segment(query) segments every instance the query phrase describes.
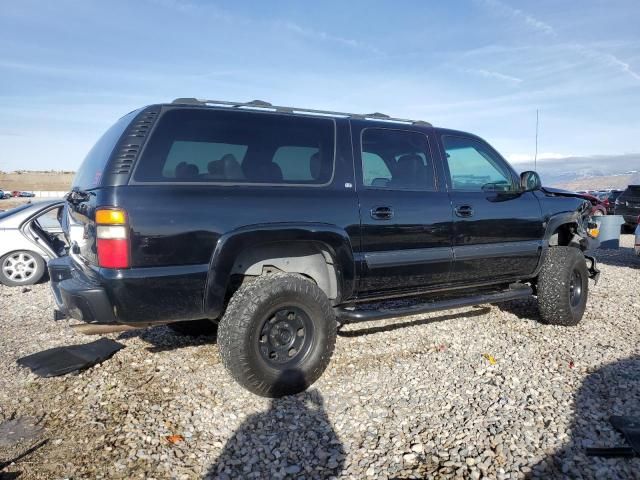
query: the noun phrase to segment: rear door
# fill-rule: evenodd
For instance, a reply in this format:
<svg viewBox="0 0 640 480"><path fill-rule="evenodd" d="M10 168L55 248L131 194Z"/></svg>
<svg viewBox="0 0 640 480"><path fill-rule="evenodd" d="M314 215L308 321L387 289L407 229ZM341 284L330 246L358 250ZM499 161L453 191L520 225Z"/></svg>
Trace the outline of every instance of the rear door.
<svg viewBox="0 0 640 480"><path fill-rule="evenodd" d="M452 214L450 201L442 180L442 168L434 159L433 138L430 130L414 130L401 126L371 125L371 122L357 122L352 122L361 222L361 246L364 259L364 270L362 274L360 288L364 295L372 295L410 289L419 290L446 283L449 278L452 256L451 242L452 228Z"/></svg>
<svg viewBox="0 0 640 480"><path fill-rule="evenodd" d="M482 140L470 136L445 134L441 138L445 156L451 200L454 214L453 239L454 262L450 281L457 283L480 283L525 276L534 272L541 254L544 229L541 209L538 200L532 192L520 193L516 174L495 150Z"/></svg>

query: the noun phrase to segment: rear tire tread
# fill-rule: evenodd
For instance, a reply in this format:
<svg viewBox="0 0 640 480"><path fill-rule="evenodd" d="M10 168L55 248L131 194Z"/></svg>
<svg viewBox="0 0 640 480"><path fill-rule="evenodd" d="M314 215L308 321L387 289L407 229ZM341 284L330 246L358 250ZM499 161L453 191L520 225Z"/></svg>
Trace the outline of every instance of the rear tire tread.
<svg viewBox="0 0 640 480"><path fill-rule="evenodd" d="M328 366L335 347L336 331L335 316L328 298L316 284L297 274L276 273L260 276L239 288L232 297L219 326L218 343L223 363L233 378L252 393L268 397L276 397L299 392L317 380ZM305 384L301 389L299 385L278 385L264 378L260 378L249 355L250 341L255 320L254 315L262 305L275 299L281 294L288 291L293 292L314 302L319 307L323 317L316 328L322 328L325 339L320 355L316 360L311 370L303 371Z"/></svg>

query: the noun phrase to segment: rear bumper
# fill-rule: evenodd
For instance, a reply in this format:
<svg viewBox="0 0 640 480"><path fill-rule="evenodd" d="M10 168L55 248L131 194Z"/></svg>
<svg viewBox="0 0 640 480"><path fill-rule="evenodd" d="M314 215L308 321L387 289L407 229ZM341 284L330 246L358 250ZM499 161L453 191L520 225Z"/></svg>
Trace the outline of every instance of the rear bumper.
<svg viewBox="0 0 640 480"><path fill-rule="evenodd" d="M69 256L52 259L48 265L51 289L58 309L68 317L87 322L114 323L116 320L113 307L104 288L98 284L76 266Z"/></svg>
<svg viewBox="0 0 640 480"><path fill-rule="evenodd" d="M177 321L203 319L203 298L208 269L208 264L171 267L135 268L125 270L109 269L91 269L78 264L69 255L48 262L51 281L51 287L58 309L66 316L86 322L133 324L159 324Z"/></svg>

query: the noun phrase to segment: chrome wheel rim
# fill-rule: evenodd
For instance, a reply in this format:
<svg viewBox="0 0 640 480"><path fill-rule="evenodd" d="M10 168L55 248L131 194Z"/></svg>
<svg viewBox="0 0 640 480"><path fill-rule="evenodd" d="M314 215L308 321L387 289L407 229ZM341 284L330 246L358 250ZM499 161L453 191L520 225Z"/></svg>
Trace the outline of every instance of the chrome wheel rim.
<svg viewBox="0 0 640 480"><path fill-rule="evenodd" d="M37 270L37 263L33 255L25 252L18 252L7 257L6 257L2 265L2 271L5 277L14 282L19 283L27 282L33 277Z"/></svg>

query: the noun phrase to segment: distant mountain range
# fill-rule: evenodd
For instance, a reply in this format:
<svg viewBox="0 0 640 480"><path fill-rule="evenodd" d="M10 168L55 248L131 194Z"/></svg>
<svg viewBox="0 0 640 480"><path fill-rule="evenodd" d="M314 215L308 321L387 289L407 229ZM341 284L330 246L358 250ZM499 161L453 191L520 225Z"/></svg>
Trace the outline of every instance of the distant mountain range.
<svg viewBox="0 0 640 480"><path fill-rule="evenodd" d="M622 155L607 155L566 157L557 159L547 159L538 161L536 169L545 185L579 189L616 188L622 188L629 184L640 183L640 154L626 154ZM519 171L534 170L534 162L519 162L512 165ZM589 185L582 187L578 185Z"/></svg>

